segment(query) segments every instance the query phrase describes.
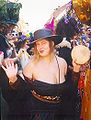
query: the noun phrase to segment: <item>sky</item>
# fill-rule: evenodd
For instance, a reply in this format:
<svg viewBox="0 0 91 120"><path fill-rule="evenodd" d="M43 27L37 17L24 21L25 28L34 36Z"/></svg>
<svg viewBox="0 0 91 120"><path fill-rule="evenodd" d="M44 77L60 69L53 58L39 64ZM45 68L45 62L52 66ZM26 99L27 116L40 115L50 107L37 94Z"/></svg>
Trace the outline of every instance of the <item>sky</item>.
<svg viewBox="0 0 91 120"><path fill-rule="evenodd" d="M28 22L28 26L31 30L32 31L36 30L37 29L42 28L43 26L50 17L51 15L54 11L54 9L58 7L59 6L61 6L69 2L71 0L19 0L20 3L22 3L22 9L20 11L20 18L24 19L24 22L25 20L27 24Z"/></svg>

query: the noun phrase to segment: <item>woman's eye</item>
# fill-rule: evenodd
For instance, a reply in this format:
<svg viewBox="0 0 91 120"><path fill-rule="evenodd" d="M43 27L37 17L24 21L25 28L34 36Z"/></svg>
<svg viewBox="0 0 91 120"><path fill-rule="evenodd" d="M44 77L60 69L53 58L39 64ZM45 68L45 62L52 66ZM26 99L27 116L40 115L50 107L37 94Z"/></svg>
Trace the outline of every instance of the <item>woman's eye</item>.
<svg viewBox="0 0 91 120"><path fill-rule="evenodd" d="M42 44L46 44L46 42L42 42Z"/></svg>
<svg viewBox="0 0 91 120"><path fill-rule="evenodd" d="M46 43L41 43L44 45Z"/></svg>

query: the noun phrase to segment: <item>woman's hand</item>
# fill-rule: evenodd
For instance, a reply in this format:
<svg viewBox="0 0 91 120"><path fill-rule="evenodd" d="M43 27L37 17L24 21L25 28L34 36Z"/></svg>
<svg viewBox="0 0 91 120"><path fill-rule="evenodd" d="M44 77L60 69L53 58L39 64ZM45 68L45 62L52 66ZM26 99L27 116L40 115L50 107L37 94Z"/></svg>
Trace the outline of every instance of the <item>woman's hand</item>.
<svg viewBox="0 0 91 120"><path fill-rule="evenodd" d="M73 71L75 72L79 72L80 70L81 65L77 64L76 61L72 61L73 67Z"/></svg>
<svg viewBox="0 0 91 120"><path fill-rule="evenodd" d="M18 68L16 63L14 66L14 61L7 59L8 60L4 61L4 65L2 65L2 67L6 73L6 74L9 79L10 84L11 83L13 83L17 80L17 76Z"/></svg>

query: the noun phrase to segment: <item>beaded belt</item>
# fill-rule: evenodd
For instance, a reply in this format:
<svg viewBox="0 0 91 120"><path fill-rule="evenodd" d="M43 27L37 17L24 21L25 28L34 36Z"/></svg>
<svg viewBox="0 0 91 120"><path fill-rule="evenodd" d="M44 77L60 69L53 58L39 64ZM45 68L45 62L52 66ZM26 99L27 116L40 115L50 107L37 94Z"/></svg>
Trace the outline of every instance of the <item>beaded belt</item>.
<svg viewBox="0 0 91 120"><path fill-rule="evenodd" d="M44 96L37 94L33 89L32 94L33 96L39 100L45 102L54 103L58 103L62 101L59 96Z"/></svg>

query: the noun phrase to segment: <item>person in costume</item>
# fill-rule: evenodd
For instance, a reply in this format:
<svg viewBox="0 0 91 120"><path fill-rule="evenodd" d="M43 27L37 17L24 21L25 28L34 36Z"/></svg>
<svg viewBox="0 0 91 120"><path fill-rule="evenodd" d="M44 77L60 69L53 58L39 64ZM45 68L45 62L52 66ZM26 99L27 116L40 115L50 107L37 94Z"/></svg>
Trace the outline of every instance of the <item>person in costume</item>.
<svg viewBox="0 0 91 120"><path fill-rule="evenodd" d="M25 39L23 40L21 39L17 41L16 45L16 49L18 49L18 54L17 52L16 59L20 62L21 68L21 70L25 67L28 62L29 62L30 56L27 51L28 47L29 48L27 40Z"/></svg>
<svg viewBox="0 0 91 120"><path fill-rule="evenodd" d="M0 0L0 51L2 51L4 56L3 56L4 58L13 57L14 54L12 53L14 53L12 49L11 51L12 47L13 46L11 46L7 37L7 33L10 31L11 33L12 31L15 27L19 19L19 11L22 6L21 3L16 3L4 0ZM1 118L2 120L6 120L7 119L8 109L8 105L4 98L3 99L1 87L1 83L0 82L0 86L1 100ZM3 74L0 74L0 78L2 75ZM0 59L2 58L0 54ZM1 78L0 80L1 82ZM5 83L4 85L6 85Z"/></svg>
<svg viewBox="0 0 91 120"><path fill-rule="evenodd" d="M8 57L7 53L7 49L8 51L10 49L10 45L8 40L6 36L5 36L7 33L8 28L9 29L7 25L0 23L0 51L3 51L4 53L4 58L7 58Z"/></svg>
<svg viewBox="0 0 91 120"><path fill-rule="evenodd" d="M86 70L86 74L84 82L83 91L82 105L81 112L81 116L82 120L90 120L91 118L91 48L90 51L90 58L88 62L88 66Z"/></svg>
<svg viewBox="0 0 91 120"><path fill-rule="evenodd" d="M72 66L71 49L72 51L73 46L71 42L71 41L73 38L74 37L80 32L79 29L78 24L75 18L70 16L71 15L66 14L68 15L63 16L58 22L55 29L56 34L63 36L64 40L63 38L63 46L61 42L61 44L59 44L58 52L59 50L59 55L57 56L64 58L69 66ZM71 46L70 48L68 44L71 44ZM65 43L64 41L65 38Z"/></svg>
<svg viewBox="0 0 91 120"><path fill-rule="evenodd" d="M77 95L77 88L78 84L79 76L80 65L76 64L74 60L72 61L73 65L73 69L72 71L67 69L67 65L66 61L62 58L57 56L54 51L54 47L61 42L63 38L62 36L54 35L51 30L47 29L39 29L34 32L34 40L31 44L35 45L34 46L34 54L28 65L27 64L23 71L24 79L23 79L18 75L17 74L17 66L12 60L6 61L4 66L3 64L0 71L0 77L2 88L2 94L6 101L8 102L9 106L9 113L8 118L12 120L16 119L23 120L74 120L79 120L79 116L76 111L76 106L75 102Z"/></svg>

